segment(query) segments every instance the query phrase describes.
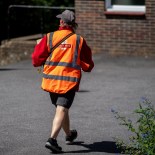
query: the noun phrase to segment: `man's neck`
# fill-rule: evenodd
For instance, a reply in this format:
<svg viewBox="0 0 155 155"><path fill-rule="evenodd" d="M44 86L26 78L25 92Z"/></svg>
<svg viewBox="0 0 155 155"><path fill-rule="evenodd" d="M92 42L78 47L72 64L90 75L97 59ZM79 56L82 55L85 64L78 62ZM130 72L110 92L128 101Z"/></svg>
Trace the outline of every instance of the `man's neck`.
<svg viewBox="0 0 155 155"><path fill-rule="evenodd" d="M67 30L74 31L72 27L66 26L61 26L60 25L59 30Z"/></svg>

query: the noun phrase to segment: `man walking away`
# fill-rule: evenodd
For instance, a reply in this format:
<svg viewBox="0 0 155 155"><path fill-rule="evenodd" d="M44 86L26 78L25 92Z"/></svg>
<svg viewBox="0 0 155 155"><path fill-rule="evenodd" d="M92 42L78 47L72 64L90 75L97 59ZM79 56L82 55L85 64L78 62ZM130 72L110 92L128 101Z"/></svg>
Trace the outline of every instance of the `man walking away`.
<svg viewBox="0 0 155 155"><path fill-rule="evenodd" d="M69 111L74 99L76 91L78 91L81 78L81 70L87 72L91 72L94 66L94 63L92 59L92 53L84 38L79 35L75 34L75 31L78 25L75 21L75 16L74 12L69 10L65 10L62 14L55 16L60 19L60 23L59 28L57 31L49 33L42 38L40 42L36 45L32 54L32 63L35 68L39 66L44 65L43 73L43 77L42 81L41 88L49 93L51 100L52 104L54 104L56 108L52 126L50 138L46 141L45 147L49 149L54 153L62 153L62 148L58 144L56 139L62 127L66 135L66 139L65 137L66 144L70 144L76 139L78 134L76 130L70 130L70 122Z"/></svg>

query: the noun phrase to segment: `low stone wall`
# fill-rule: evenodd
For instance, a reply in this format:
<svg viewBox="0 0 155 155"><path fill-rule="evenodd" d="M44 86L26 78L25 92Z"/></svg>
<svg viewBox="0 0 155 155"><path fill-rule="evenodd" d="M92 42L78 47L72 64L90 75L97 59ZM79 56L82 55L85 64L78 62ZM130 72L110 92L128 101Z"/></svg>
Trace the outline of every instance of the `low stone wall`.
<svg viewBox="0 0 155 155"><path fill-rule="evenodd" d="M0 47L0 66L8 65L9 64L18 62L22 60L29 59L31 58L31 55L34 49L34 47L36 44L36 40L42 37L41 33L36 35L28 36L24 37L14 38L15 39L6 40L2 41L2 43Z"/></svg>

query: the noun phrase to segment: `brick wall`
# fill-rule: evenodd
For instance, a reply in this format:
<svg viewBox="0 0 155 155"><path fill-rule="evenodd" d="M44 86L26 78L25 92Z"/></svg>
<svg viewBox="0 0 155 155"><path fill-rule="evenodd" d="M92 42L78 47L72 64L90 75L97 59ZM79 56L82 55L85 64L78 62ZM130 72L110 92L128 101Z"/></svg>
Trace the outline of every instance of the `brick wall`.
<svg viewBox="0 0 155 155"><path fill-rule="evenodd" d="M105 52L115 55L146 55L144 56L151 55L155 55L155 47L154 49L155 41L155 0L146 0L146 16L117 15L105 15L105 4L104 0L75 0L75 4L76 16L79 27L77 33L78 33L85 37L89 45L92 49L94 53Z"/></svg>

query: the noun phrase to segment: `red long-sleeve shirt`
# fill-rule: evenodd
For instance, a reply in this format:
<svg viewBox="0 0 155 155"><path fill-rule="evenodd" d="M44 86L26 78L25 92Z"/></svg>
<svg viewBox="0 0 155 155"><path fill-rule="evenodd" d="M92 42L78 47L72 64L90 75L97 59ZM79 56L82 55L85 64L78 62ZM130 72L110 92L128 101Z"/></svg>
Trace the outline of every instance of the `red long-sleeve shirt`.
<svg viewBox="0 0 155 155"><path fill-rule="evenodd" d="M37 67L42 65L45 61L49 55L47 43L47 36L45 35L40 42L40 43L35 46L34 51L32 54L32 62L33 66ZM85 40L83 40L83 42L80 55L80 60L88 64L89 64L89 69L86 70L82 69L86 72L90 72L94 66L94 63L92 59L92 54L91 50L87 44ZM65 30L66 28L59 27L60 32L61 30Z"/></svg>

